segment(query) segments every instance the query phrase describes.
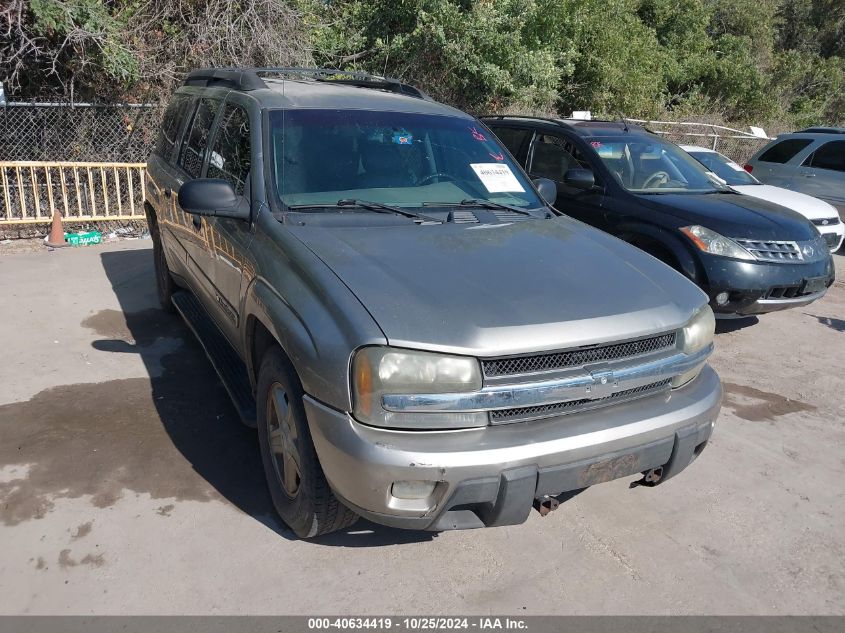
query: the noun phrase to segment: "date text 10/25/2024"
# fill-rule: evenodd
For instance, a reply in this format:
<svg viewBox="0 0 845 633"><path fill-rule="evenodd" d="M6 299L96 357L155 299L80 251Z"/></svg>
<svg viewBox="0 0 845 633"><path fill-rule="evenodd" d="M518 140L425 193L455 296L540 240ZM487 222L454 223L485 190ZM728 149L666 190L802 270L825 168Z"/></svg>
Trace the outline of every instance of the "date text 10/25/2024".
<svg viewBox="0 0 845 633"><path fill-rule="evenodd" d="M327 630L331 629L350 630L369 629L403 631L416 631L425 630L429 631L452 630L524 630L528 628L525 620L520 618L480 617L475 618L459 617L403 617L399 618L381 617L324 617L322 618L308 618L307 626L309 630Z"/></svg>

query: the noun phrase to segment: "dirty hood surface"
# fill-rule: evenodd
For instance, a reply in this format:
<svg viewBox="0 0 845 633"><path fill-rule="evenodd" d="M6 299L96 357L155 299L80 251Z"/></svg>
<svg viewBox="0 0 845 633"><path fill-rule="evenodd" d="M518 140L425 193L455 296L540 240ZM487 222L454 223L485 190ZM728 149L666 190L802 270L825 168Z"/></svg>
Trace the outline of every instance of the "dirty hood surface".
<svg viewBox="0 0 845 633"><path fill-rule="evenodd" d="M690 282L665 265L625 243L568 218L520 221L510 224L457 224L356 227L292 227L292 231L323 261L358 298L379 325L391 345L485 356L491 356L557 349L642 336L679 327L707 300L704 294Z"/></svg>

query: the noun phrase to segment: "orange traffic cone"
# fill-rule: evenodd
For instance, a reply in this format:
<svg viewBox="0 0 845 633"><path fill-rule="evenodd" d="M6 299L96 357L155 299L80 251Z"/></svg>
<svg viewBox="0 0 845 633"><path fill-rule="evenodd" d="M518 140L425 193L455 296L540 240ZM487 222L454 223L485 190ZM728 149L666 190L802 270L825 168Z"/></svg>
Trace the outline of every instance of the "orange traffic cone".
<svg viewBox="0 0 845 633"><path fill-rule="evenodd" d="M68 245L65 240L60 211L55 211L52 218L52 223L50 233L46 243L47 246L54 248L64 247Z"/></svg>

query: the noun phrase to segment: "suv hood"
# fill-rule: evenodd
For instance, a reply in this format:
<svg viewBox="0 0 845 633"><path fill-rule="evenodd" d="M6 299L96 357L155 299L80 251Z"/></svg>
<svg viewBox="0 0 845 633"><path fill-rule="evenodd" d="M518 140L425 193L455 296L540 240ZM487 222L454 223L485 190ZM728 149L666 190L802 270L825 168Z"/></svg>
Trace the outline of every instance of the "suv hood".
<svg viewBox="0 0 845 633"><path fill-rule="evenodd" d="M673 194L637 195L638 199L647 205L661 212L670 214L682 222L679 226L698 224L715 231L726 237L762 240L783 240L802 241L816 239L817 234L812 224L803 216L785 207L754 197L733 193L714 193L710 194Z"/></svg>
<svg viewBox="0 0 845 633"><path fill-rule="evenodd" d="M290 230L322 260L358 298L379 325L391 345L481 356L492 356L551 350L644 336L682 326L708 299L693 283L650 256L621 241L567 218L516 221L510 224L369 226L335 228L290 226Z"/></svg>

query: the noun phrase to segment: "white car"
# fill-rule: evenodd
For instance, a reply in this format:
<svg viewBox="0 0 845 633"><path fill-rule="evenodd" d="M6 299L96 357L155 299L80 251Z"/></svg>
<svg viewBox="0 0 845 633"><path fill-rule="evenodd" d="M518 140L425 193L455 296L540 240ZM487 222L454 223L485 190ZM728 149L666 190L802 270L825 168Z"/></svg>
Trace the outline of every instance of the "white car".
<svg viewBox="0 0 845 633"><path fill-rule="evenodd" d="M681 147L719 178L741 194L755 197L775 203L795 211L808 218L816 227L825 239L832 252L837 250L842 246L845 228L835 207L824 201L814 197L779 187L763 184L739 165L720 153L704 147L683 145Z"/></svg>

